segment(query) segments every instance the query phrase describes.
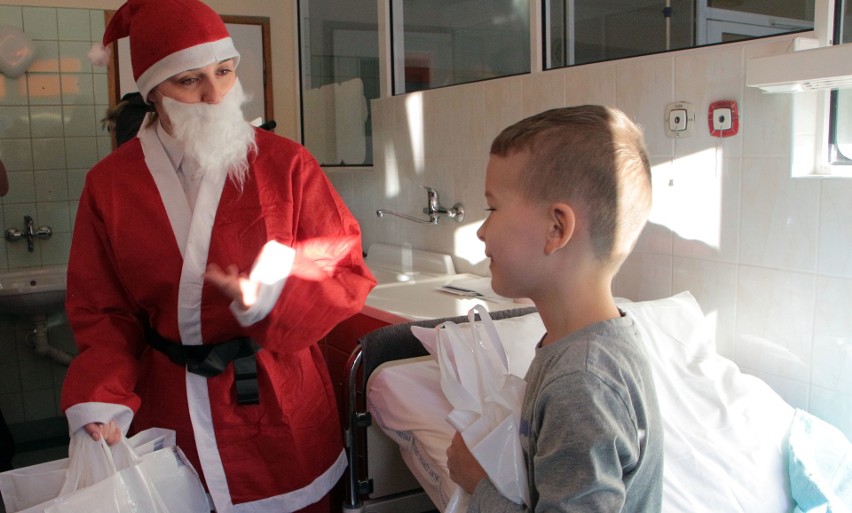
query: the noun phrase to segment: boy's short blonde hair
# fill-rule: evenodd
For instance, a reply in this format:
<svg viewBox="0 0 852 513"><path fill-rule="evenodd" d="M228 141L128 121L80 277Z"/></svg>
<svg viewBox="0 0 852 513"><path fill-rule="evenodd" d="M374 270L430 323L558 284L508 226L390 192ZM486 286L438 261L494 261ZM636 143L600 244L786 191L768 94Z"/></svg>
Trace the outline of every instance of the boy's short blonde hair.
<svg viewBox="0 0 852 513"><path fill-rule="evenodd" d="M589 223L589 230L596 257L607 265L620 266L633 247L647 220L651 206L651 173L642 131L621 110L595 105L586 105L549 110L522 120L503 130L492 143L491 155L506 156L519 152L527 152L526 168L521 171L520 190L532 201L565 202L584 213Z"/></svg>

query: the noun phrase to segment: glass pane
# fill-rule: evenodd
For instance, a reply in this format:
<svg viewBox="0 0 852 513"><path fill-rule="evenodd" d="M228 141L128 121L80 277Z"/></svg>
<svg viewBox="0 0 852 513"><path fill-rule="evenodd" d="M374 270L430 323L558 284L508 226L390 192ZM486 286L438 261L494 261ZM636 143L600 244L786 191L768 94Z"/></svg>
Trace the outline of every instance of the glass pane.
<svg viewBox="0 0 852 513"><path fill-rule="evenodd" d="M637 0L629 2L614 0L545 0L546 69L680 49L709 44L720 43L797 31L813 29L814 0L668 0Z"/></svg>
<svg viewBox="0 0 852 513"><path fill-rule="evenodd" d="M394 93L398 94L530 72L530 45L529 0L392 0Z"/></svg>
<svg viewBox="0 0 852 513"><path fill-rule="evenodd" d="M629 2L590 0L550 0L548 13L544 14L549 24L547 30L549 42L547 69L659 52L692 46L694 9L692 0L673 0L669 17L665 15L663 1L637 1Z"/></svg>
<svg viewBox="0 0 852 513"><path fill-rule="evenodd" d="M376 0L299 0L300 28L303 143L322 165L372 165L372 140L370 114L370 100L379 97L379 82L377 4Z"/></svg>
<svg viewBox="0 0 852 513"><path fill-rule="evenodd" d="M852 89L835 90L832 95L832 101L834 105L832 112L834 122L833 141L835 149L833 159L835 164L852 164ZM838 42L842 44L852 43L852 9L847 8L849 0L842 0L840 8L836 13L837 18Z"/></svg>
<svg viewBox="0 0 852 513"><path fill-rule="evenodd" d="M813 20L814 14L814 0L707 0L708 7L722 9L739 12L759 14L794 19Z"/></svg>

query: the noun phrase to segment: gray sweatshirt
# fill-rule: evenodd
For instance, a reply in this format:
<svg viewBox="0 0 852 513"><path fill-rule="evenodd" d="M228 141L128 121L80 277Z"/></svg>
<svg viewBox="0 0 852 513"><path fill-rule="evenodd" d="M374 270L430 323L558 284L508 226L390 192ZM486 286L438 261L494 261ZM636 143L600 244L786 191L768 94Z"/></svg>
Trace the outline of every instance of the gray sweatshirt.
<svg viewBox="0 0 852 513"><path fill-rule="evenodd" d="M468 509L469 513L493 513L522 511L549 512L659 512L661 508L663 476L663 432L650 365L634 321L627 316L592 325L544 347L539 347L526 375L527 387L521 418L520 436L526 462L530 492L531 508L516 504L503 497L486 477L478 484Z"/></svg>

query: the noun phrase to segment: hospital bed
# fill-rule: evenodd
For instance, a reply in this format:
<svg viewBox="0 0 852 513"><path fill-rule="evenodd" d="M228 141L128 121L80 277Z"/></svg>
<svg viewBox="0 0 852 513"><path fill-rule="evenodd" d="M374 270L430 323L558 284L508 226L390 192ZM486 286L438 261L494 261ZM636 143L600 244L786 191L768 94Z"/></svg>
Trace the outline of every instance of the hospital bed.
<svg viewBox="0 0 852 513"><path fill-rule="evenodd" d="M664 513L781 513L803 508L804 498L818 496L832 497L852 509L852 446L838 429L788 404L762 380L741 372L736 365L716 352L713 332L695 299L687 292L656 301L634 302L619 299L619 307L636 320L652 366L664 426L665 444L663 507ZM449 319L463 327L467 317L412 322L385 327L363 336L349 361L346 443L350 463L343 512L443 512L456 486L447 476L445 451L454 432L444 420L451 409L440 390L438 366L433 356L434 327ZM534 307L491 313L510 359L529 360L544 328ZM524 369L511 369L513 373L522 374Z"/></svg>

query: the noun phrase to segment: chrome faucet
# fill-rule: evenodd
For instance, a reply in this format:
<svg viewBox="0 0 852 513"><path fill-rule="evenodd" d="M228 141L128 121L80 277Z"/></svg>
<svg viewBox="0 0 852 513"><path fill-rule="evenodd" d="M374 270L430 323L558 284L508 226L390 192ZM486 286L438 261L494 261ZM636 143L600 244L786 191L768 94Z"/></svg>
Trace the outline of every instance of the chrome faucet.
<svg viewBox="0 0 852 513"><path fill-rule="evenodd" d="M5 232L5 239L10 242L15 242L26 237L28 252L34 252L34 241L36 238L44 240L51 238L52 232L51 227L43 225L34 230L33 217L26 215L24 217L25 227L23 231L13 228L8 228Z"/></svg>
<svg viewBox="0 0 852 513"><path fill-rule="evenodd" d="M457 203L450 209L441 206L438 197L438 193L434 188L427 186L420 186L426 189L427 193L427 206L423 209L423 213L428 214L429 219L418 218L413 216L388 209L380 209L376 211L377 217L382 217L386 214L392 215L415 222L425 224L438 224L440 217L446 216L461 222L464 217L464 209L462 203Z"/></svg>
<svg viewBox="0 0 852 513"><path fill-rule="evenodd" d="M426 208L422 211L430 216L430 220L434 219L434 222L437 223L438 218L444 215L456 220L458 222L462 222L464 215L464 210L461 203L456 203L452 208L448 209L440 205L438 193L434 188L427 186L423 186L427 192L428 203Z"/></svg>

